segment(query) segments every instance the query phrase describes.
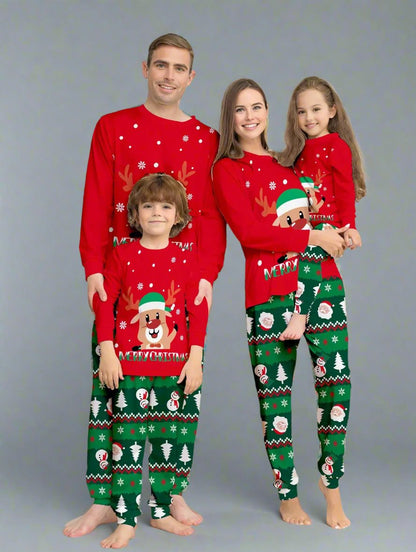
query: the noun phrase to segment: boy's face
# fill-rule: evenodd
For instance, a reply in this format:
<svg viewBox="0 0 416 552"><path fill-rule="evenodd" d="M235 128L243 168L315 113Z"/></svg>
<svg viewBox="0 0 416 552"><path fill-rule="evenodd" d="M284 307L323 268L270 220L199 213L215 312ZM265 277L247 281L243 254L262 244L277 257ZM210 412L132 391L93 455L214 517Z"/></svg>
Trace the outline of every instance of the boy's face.
<svg viewBox="0 0 416 552"><path fill-rule="evenodd" d="M168 239L172 226L178 222L177 215L176 206L172 203L156 201L149 201L140 204L138 210L139 223L142 229L143 237L156 237L164 239Z"/></svg>

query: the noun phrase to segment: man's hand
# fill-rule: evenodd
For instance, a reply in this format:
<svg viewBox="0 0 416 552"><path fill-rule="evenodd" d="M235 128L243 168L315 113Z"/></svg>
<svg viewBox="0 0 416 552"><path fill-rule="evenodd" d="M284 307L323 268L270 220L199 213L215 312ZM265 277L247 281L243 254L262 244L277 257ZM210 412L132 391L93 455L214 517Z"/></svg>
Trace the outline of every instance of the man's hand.
<svg viewBox="0 0 416 552"><path fill-rule="evenodd" d="M107 301L107 295L104 288L104 281L103 274L99 273L95 273L87 277L87 281L88 303L90 308L93 312L93 297L95 293L98 293L99 297L101 301Z"/></svg>
<svg viewBox="0 0 416 552"><path fill-rule="evenodd" d="M194 304L197 305L201 304L204 298L206 298L208 306L208 310L210 310L212 303L212 287L211 283L207 280L202 278L199 282L199 285L198 294L194 300Z"/></svg>

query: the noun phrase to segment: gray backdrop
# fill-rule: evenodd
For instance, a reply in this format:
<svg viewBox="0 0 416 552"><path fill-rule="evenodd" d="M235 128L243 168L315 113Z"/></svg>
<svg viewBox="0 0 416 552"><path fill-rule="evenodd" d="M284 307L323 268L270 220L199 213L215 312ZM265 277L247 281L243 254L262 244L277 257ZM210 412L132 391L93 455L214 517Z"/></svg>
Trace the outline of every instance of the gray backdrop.
<svg viewBox="0 0 416 552"><path fill-rule="evenodd" d="M197 77L185 94L182 107L217 128L220 102L225 87L237 77L248 76L262 83L270 103L270 144L281 148L287 105L293 87L306 75L317 74L331 81L342 97L365 155L368 177L368 196L357 207L364 247L343 257L342 269L348 292L353 396L346 468L342 489L345 508L353 521L350 530L332 531L324 525L324 503L317 488L315 417L315 402L310 364L303 345L300 351L294 395L295 444L302 502L313 519L312 527L293 527L279 521L278 506L263 445L246 345L243 300L243 256L235 239L230 235L225 267L217 283L207 342L205 386L193 482L187 496L191 504L205 515L205 522L191 538L180 538L149 529L146 510L131 549L221 551L282 550L284 546L296 550L409 550L414 536L415 372L413 357L415 302L410 280L416 269L412 249L411 211L415 203L415 37L416 4L413 0L287 1L280 0L206 1L13 0L1 2L1 123L2 247L1 314L2 404L1 457L1 548L5 551L100 550L99 541L110 532L107 526L79 540L65 539L60 533L65 521L82 512L90 503L84 480L87 416L90 396L89 334L92 322L78 252L78 238L85 169L93 126L101 114L143 102L147 88L139 68L150 42L160 34L172 31L187 36L195 49Z"/></svg>

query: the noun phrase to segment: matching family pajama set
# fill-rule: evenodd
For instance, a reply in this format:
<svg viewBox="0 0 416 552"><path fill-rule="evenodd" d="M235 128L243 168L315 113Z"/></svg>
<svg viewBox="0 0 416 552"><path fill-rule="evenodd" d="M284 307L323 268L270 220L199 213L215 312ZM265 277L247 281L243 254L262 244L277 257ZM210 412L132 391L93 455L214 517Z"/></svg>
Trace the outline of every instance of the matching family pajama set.
<svg viewBox="0 0 416 552"><path fill-rule="evenodd" d="M121 523L135 526L140 510L143 458L147 437L150 443L149 474L152 495L149 501L153 518L163 518L170 514L171 493L178 487L177 474L187 474L191 459L187 440L181 438L194 429L192 424L183 423L183 414L188 402L193 403L193 408L199 408L200 391L191 396L184 396L184 382L178 385L177 380L187 359L191 345L204 346L204 342L208 317L208 307L205 299L199 307L193 303L198 291L198 273L193 254L172 243L162 250L146 249L137 241L114 248L105 269L104 280L108 300L104 303L95 294L94 305L98 342L114 339L114 347L122 368L124 378L105 407L112 413L112 482L111 505ZM105 467L106 449L99 449L95 455ZM116 317L114 321L114 307L116 303ZM100 406L96 398L95 409Z"/></svg>
<svg viewBox="0 0 416 552"><path fill-rule="evenodd" d="M245 286L247 334L250 356L258 396L266 450L274 475L274 484L282 500L297 497L298 476L295 468L292 437L291 396L298 341L278 341L292 314L298 281L299 253L306 251L309 231L293 228L284 228L277 220L276 207L282 194L292 189L296 197L303 193L299 179L291 169L283 167L272 157L267 155L256 155L245 152L242 159L221 159L214 167L214 189L218 204L227 222L242 246L246 261ZM317 264L321 272L318 298L312 306L305 335L312 360L318 404L318 434L321 448L318 465L324 484L335 489L343 472L343 460L346 428L349 411L350 384L347 354L348 341L345 310L345 300L342 281L334 261L330 258Z"/></svg>
<svg viewBox="0 0 416 552"><path fill-rule="evenodd" d="M213 283L222 267L225 249L225 224L216 206L212 192L211 166L217 150L218 136L216 132L193 117L183 123L155 116L142 105L105 115L98 121L93 134L86 176L80 239L80 253L86 276L104 272L106 261L113 247L133 241L127 219L127 202L130 191L138 180L149 173L164 172L176 178L185 186L192 220L175 239L175 243L183 249L195 252L199 271L198 279L203 278ZM112 450L111 441L113 417L112 403L114 392L101 385L98 378L99 361L96 331L94 326L92 343L93 379L88 438L88 462L86 479L90 494L95 503L110 505L112 478ZM181 413L181 418L178 422L178 434L182 443L187 445L189 458L176 476L177 482L173 493L179 493L186 487L191 466L199 412L199 390L195 398L190 397ZM179 423L184 431L180 431Z"/></svg>

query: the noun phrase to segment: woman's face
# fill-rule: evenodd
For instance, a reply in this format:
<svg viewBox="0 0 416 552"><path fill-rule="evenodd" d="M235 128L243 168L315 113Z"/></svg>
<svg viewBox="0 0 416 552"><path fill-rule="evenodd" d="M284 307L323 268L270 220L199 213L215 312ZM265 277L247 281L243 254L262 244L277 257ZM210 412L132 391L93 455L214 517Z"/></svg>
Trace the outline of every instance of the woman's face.
<svg viewBox="0 0 416 552"><path fill-rule="evenodd" d="M240 143L256 141L260 141L261 134L266 130L268 113L262 94L258 91L252 88L246 88L238 94L235 108L234 109L234 129L239 138Z"/></svg>

